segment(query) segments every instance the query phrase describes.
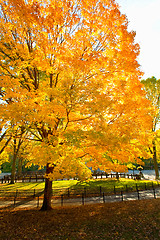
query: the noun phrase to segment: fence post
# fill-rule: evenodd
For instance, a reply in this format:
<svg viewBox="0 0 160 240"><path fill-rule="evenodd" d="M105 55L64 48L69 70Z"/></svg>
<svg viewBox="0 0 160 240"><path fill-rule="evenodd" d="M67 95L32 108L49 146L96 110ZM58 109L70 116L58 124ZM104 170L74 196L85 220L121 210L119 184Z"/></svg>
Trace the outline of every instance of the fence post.
<svg viewBox="0 0 160 240"><path fill-rule="evenodd" d="M147 186L145 182L145 190L147 190Z"/></svg>
<svg viewBox="0 0 160 240"><path fill-rule="evenodd" d="M16 203L16 197L14 197L14 207Z"/></svg>
<svg viewBox="0 0 160 240"><path fill-rule="evenodd" d="M154 187L153 190L154 197L156 200L156 195Z"/></svg>
<svg viewBox="0 0 160 240"><path fill-rule="evenodd" d="M126 192L128 192L128 186L126 184Z"/></svg>
<svg viewBox="0 0 160 240"><path fill-rule="evenodd" d="M82 193L82 205L84 205L84 193Z"/></svg>
<svg viewBox="0 0 160 240"><path fill-rule="evenodd" d="M19 196L18 195L18 188L16 191L15 197Z"/></svg>
<svg viewBox="0 0 160 240"><path fill-rule="evenodd" d="M68 198L70 195L70 189L68 187Z"/></svg>
<svg viewBox="0 0 160 240"><path fill-rule="evenodd" d="M2 183L3 185L3 180L4 180L2 177Z"/></svg>
<svg viewBox="0 0 160 240"><path fill-rule="evenodd" d="M38 195L37 202L37 209L39 206L39 197Z"/></svg>
<svg viewBox="0 0 160 240"><path fill-rule="evenodd" d="M105 203L105 195L103 191L103 203Z"/></svg>
<svg viewBox="0 0 160 240"><path fill-rule="evenodd" d="M100 185L100 197L102 193L102 187Z"/></svg>
<svg viewBox="0 0 160 240"><path fill-rule="evenodd" d="M116 189L114 185L114 194L116 194Z"/></svg>
<svg viewBox="0 0 160 240"><path fill-rule="evenodd" d="M84 197L86 197L86 187L84 187Z"/></svg>
<svg viewBox="0 0 160 240"><path fill-rule="evenodd" d="M155 190L154 185L152 181L152 187L155 200L156 198Z"/></svg>
<svg viewBox="0 0 160 240"><path fill-rule="evenodd" d="M139 190L137 188L137 193L138 201L140 198Z"/></svg>
<svg viewBox="0 0 160 240"><path fill-rule="evenodd" d="M61 208L63 205L63 193L61 196Z"/></svg>
<svg viewBox="0 0 160 240"><path fill-rule="evenodd" d="M121 200L123 201L123 191L121 191L121 198L122 196Z"/></svg>

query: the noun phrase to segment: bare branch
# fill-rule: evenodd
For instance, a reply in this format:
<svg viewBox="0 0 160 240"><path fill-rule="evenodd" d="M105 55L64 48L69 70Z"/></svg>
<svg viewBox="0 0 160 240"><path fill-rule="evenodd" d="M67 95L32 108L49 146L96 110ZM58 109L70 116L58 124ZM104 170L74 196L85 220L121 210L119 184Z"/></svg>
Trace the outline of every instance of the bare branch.
<svg viewBox="0 0 160 240"><path fill-rule="evenodd" d="M9 143L12 138L12 135L6 142L2 149L0 151L0 155L2 153Z"/></svg>
<svg viewBox="0 0 160 240"><path fill-rule="evenodd" d="M82 119L69 120L69 122L73 122L82 121L90 118L94 115L91 115L87 117Z"/></svg>

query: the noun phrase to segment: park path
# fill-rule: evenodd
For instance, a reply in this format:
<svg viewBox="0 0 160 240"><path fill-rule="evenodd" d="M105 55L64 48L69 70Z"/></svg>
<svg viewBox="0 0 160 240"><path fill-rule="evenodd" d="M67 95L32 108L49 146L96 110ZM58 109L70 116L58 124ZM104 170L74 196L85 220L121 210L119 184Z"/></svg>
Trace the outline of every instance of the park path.
<svg viewBox="0 0 160 240"><path fill-rule="evenodd" d="M52 199L52 205L53 207L66 206L82 205L91 204L103 203L112 202L127 201L136 200L149 199L160 198L160 188L156 188L155 190L153 189L135 192L123 193L123 192L111 195L106 195L105 197L102 193L102 195L97 197L86 197L85 199L84 195L82 198L62 199L63 198L57 199ZM4 201L0 200L0 208L15 209L34 208L38 208L42 206L42 202L43 200L38 198L32 199L24 200L13 202L15 201Z"/></svg>

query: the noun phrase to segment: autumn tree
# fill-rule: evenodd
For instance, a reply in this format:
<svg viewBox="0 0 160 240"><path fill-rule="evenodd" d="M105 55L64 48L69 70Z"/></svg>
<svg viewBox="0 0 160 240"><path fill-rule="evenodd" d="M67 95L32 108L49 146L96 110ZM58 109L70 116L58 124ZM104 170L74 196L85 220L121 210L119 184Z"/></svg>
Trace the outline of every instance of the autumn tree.
<svg viewBox="0 0 160 240"><path fill-rule="evenodd" d="M6 149L8 145L11 140L12 136L10 132L10 135L7 130L2 127L4 127L2 119L0 121L1 125L0 126L0 168L1 170L1 165L6 162L8 162L8 159L9 157L7 152Z"/></svg>
<svg viewBox="0 0 160 240"><path fill-rule="evenodd" d="M85 180L90 177L91 173L87 166L91 166L96 169L109 170L124 171L123 163L140 161L139 156L146 154L143 148L148 142L150 132L151 118L148 112L149 102L145 97L145 93L139 80L141 75L137 58L139 51L139 45L134 42L135 32L128 32L128 22L126 16L121 14L117 3L113 0L104 0L98 1L90 0L59 0L8 0L4 1L0 0L1 5L0 16L1 31L0 54L0 66L1 88L3 92L1 110L5 121L12 122L16 125L23 125L32 136L31 140L35 142L32 152L32 162L38 165L46 166L46 178L42 210L47 210L51 208L52 180L60 176L75 176L79 179ZM107 157L118 160L118 164L108 161Z"/></svg>
<svg viewBox="0 0 160 240"><path fill-rule="evenodd" d="M9 131L9 127L7 123L7 129L3 128L3 123L2 125L1 123L0 132L0 154L1 154L3 153L5 149L8 145L12 138L12 132ZM2 121L0 122L2 123Z"/></svg>
<svg viewBox="0 0 160 240"><path fill-rule="evenodd" d="M1 132L0 145L0 160L1 158L0 164L11 161L12 162L11 169L11 184L13 184L15 179L16 167L16 162L20 153L21 148L28 145L28 141L27 138L29 134L24 126L12 125L10 125L9 123L6 125L5 126L7 129L4 128ZM11 156L10 158L9 160L9 156Z"/></svg>
<svg viewBox="0 0 160 240"><path fill-rule="evenodd" d="M158 158L157 158L159 154L157 154L157 148L159 144L159 128L158 126L160 122L160 80L159 80L154 77L150 77L152 78L147 78L146 80L142 80L142 82L146 91L146 96L151 102L155 110L152 115L152 131L154 134L154 138L152 141L152 146L153 147L149 148L151 153L153 157L154 168L155 170L156 179L160 178L159 177L158 162Z"/></svg>
<svg viewBox="0 0 160 240"><path fill-rule="evenodd" d="M9 162L9 157L7 152L5 151L3 151L0 155L0 174L2 169L2 164L7 163L5 162Z"/></svg>
<svg viewBox="0 0 160 240"><path fill-rule="evenodd" d="M12 160L11 177L11 182L9 183L14 184L15 179L16 167L16 162L18 158L18 155L23 143L24 143L25 139L26 134L27 135L26 131L24 127L20 127L20 129L18 129L14 130L14 135L13 133L12 141L10 145L10 148L9 152L10 152L12 156Z"/></svg>
<svg viewBox="0 0 160 240"><path fill-rule="evenodd" d="M27 170L29 166L33 166L33 162L34 162L33 160L31 164L30 161L31 163L31 158L30 160L32 145L32 141L28 141L24 138L23 137L23 142L18 152L17 161L17 176L20 177L22 176L23 172L24 171L28 171ZM26 167L26 170L25 169Z"/></svg>

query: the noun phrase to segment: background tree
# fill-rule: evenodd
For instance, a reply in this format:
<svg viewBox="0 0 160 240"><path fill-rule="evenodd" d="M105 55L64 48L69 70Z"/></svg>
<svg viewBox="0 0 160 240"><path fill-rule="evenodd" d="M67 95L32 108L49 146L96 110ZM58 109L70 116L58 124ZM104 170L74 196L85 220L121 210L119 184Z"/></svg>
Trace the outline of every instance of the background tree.
<svg viewBox="0 0 160 240"><path fill-rule="evenodd" d="M2 165L7 162L9 161L9 157L7 152L6 151L2 151L4 152L0 154L0 173L1 173L3 169Z"/></svg>
<svg viewBox="0 0 160 240"><path fill-rule="evenodd" d="M38 166L33 166L33 163L34 161L31 162L30 157L31 159L31 152L32 144L31 140L30 142L26 139L24 139L23 143L20 148L18 154L17 161L18 159L17 166L17 175L18 177L22 176L23 172L26 171L33 171L38 170Z"/></svg>
<svg viewBox="0 0 160 240"><path fill-rule="evenodd" d="M152 115L152 131L154 134L154 138L152 141L152 148L149 148L151 153L153 157L154 168L155 170L156 179L160 178L159 177L158 163L157 148L157 143L159 146L159 136L158 138L159 133L158 128L159 130L160 116L160 80L158 80L154 77L150 77L152 78L147 78L146 80L142 80L142 82L146 91L146 96L151 102L155 110Z"/></svg>
<svg viewBox="0 0 160 240"><path fill-rule="evenodd" d="M118 170L122 170L122 163L140 161L139 156L146 154L143 148L148 142L151 126L151 118L148 112L149 102L145 97L145 93L139 80L141 74L137 60L139 52L139 46L134 42L135 32L127 32L128 22L125 15L120 14L118 5L112 0L91 1L87 0L58 1L48 0L43 1L27 0L8 0L4 1L0 0L1 5L0 18L1 35L0 50L0 67L1 87L3 91L1 109L4 119L17 125L23 125L32 135L31 139L35 144L32 150L33 162L38 165L46 166L46 180L42 210L47 210L51 208L52 180L60 174L64 176L75 176L84 180L90 177L91 173L87 166L91 166L95 169L99 167L103 170L115 168L115 164L105 158L104 154L113 159L117 159L120 164Z"/></svg>
<svg viewBox="0 0 160 240"><path fill-rule="evenodd" d="M8 130L10 129L3 129L3 128L1 125L0 132L0 154L2 154L5 149L8 145L12 138L12 133ZM8 125L7 128L9 127Z"/></svg>
<svg viewBox="0 0 160 240"><path fill-rule="evenodd" d="M11 182L9 183L14 184L16 171L16 162L18 158L18 156L20 149L21 148L23 143L24 143L26 135L27 135L26 131L24 127L20 127L20 129L15 129L13 135L12 139L13 139L10 145L11 150L12 154L12 160L11 177Z"/></svg>
<svg viewBox="0 0 160 240"><path fill-rule="evenodd" d="M11 184L14 184L16 173L18 177L19 176L22 174L22 169L23 163L27 163L29 160L30 153L32 146L32 142L27 139L31 136L30 135L28 132L24 127L25 126L12 126L12 138L9 144L8 145L5 149L5 151L8 155L8 159L5 158L7 162L10 162L11 166Z"/></svg>

